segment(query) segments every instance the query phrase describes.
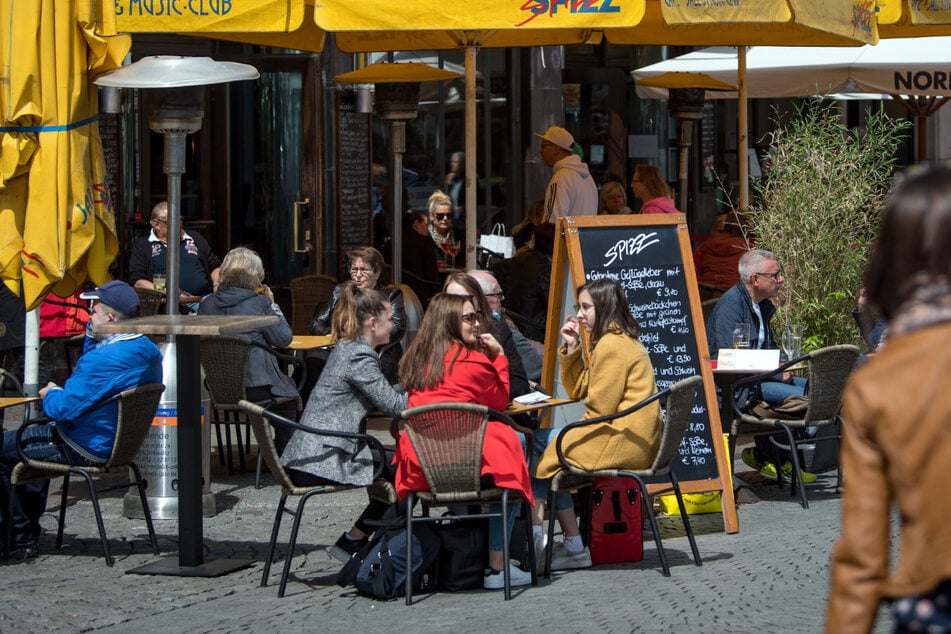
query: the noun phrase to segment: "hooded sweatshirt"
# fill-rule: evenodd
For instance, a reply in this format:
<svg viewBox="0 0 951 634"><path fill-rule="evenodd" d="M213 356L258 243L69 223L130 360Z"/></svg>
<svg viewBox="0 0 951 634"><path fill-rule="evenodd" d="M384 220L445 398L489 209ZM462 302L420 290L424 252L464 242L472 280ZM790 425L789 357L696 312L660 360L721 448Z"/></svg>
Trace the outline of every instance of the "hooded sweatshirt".
<svg viewBox="0 0 951 634"><path fill-rule="evenodd" d="M553 167L553 173L547 188L544 203L548 222L553 222L559 217L586 215L597 215L599 204L597 187L587 165L576 155L572 154L556 162Z"/></svg>
<svg viewBox="0 0 951 634"><path fill-rule="evenodd" d="M277 315L280 319L279 323L272 326L236 333L236 336L246 337L252 341L269 346L287 346L293 338L292 331L277 304L272 304L268 297L251 290L237 287L224 287L202 299L199 308L199 314L220 315ZM281 371L276 358L260 348L252 347L248 358L245 384L246 388L269 386L272 395L276 397L289 397L298 395L295 384L286 373Z"/></svg>
<svg viewBox="0 0 951 634"><path fill-rule="evenodd" d="M644 214L675 213L681 213L676 208L673 199L665 196L661 196L644 202L639 213Z"/></svg>

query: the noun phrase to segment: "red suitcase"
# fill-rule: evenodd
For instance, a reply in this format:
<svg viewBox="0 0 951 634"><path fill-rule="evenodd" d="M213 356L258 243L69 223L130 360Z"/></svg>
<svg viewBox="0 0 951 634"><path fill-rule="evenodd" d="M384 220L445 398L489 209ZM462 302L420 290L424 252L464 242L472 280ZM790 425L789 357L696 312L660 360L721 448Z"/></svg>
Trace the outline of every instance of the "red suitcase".
<svg viewBox="0 0 951 634"><path fill-rule="evenodd" d="M643 557L643 545L640 492L635 481L629 478L616 478L600 477L595 479L591 494L591 527L589 547L593 565L602 564L640 561Z"/></svg>

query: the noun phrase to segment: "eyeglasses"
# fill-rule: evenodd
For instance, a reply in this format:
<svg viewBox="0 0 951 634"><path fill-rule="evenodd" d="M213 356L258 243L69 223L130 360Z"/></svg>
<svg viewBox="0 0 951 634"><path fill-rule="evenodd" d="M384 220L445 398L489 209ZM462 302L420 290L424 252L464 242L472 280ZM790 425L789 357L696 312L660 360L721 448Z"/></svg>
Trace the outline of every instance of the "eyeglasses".
<svg viewBox="0 0 951 634"><path fill-rule="evenodd" d="M595 307L591 304L575 304L574 309L576 313L582 311L587 312Z"/></svg>
<svg viewBox="0 0 951 634"><path fill-rule="evenodd" d="M163 225L167 225L167 219L161 218L154 218L156 219L152 219L156 222Z"/></svg>
<svg viewBox="0 0 951 634"><path fill-rule="evenodd" d="M638 183L643 182L639 179L635 179L637 178L631 180L632 185L634 183Z"/></svg>
<svg viewBox="0 0 951 634"><path fill-rule="evenodd" d="M369 274L375 271L375 269L370 267L354 267L349 270L351 276L354 276L364 274Z"/></svg>
<svg viewBox="0 0 951 634"><path fill-rule="evenodd" d="M759 272L753 274L772 278L773 280L777 280L778 278L782 276L782 271L778 271L773 273Z"/></svg>
<svg viewBox="0 0 951 634"><path fill-rule="evenodd" d="M479 311L474 312L464 313L461 318L464 323L470 324L479 323L481 320L483 314Z"/></svg>
<svg viewBox="0 0 951 634"><path fill-rule="evenodd" d="M502 291L500 289L500 291L492 293L486 293L486 297L495 297L500 299L504 299L504 295Z"/></svg>
<svg viewBox="0 0 951 634"><path fill-rule="evenodd" d="M436 220L444 220L450 217L450 213L434 213L433 216Z"/></svg>

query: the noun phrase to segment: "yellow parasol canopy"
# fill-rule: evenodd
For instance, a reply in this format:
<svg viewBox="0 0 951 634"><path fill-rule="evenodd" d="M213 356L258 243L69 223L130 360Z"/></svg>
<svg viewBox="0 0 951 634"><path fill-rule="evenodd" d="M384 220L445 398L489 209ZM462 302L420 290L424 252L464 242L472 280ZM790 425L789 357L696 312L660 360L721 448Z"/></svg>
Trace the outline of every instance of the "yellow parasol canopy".
<svg viewBox="0 0 951 634"><path fill-rule="evenodd" d="M951 7L948 3L926 2L909 2L909 0L877 0L878 9L877 18L881 38L921 37L951 35Z"/></svg>
<svg viewBox="0 0 951 634"><path fill-rule="evenodd" d="M88 0L35 0L31 2L0 1L0 86L0 145L2 149L0 191L0 275L12 292L19 292L21 281L27 310L36 307L51 290L65 298L88 277L98 284L107 280L109 266L118 251L113 212L97 125L97 93L89 81L92 76L118 66L132 44L129 36L103 36L96 33L98 5Z"/></svg>
<svg viewBox="0 0 951 634"><path fill-rule="evenodd" d="M420 62L409 62L407 63L376 63L354 71L335 76L334 80L341 83L386 83L434 81L455 79L462 76L456 72L430 66Z"/></svg>

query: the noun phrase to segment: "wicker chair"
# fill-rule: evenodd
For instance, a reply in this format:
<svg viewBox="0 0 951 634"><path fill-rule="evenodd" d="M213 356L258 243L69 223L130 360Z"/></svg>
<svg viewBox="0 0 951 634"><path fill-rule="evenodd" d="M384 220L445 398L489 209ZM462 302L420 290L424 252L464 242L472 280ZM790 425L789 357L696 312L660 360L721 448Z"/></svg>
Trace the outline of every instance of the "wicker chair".
<svg viewBox="0 0 951 634"><path fill-rule="evenodd" d="M31 459L24 454L22 444L22 435L29 426L37 424L47 424L46 420L35 420L24 423L17 432L17 447L21 461L13 468L10 479L14 495L10 495L9 518L12 514L16 500L16 486L63 476L56 548L62 547L70 475L78 475L84 477L90 494L107 565L112 566L113 562L106 535L97 493L127 488L134 484L138 489L154 555L159 555L158 543L145 493L145 486L139 469L134 461L140 447L150 429L164 389L163 384L147 384L120 393L97 404L93 409L115 402L119 404L115 442L110 456L104 463L91 466L78 466ZM96 490L92 478L100 475L128 473L130 470L134 478L118 484L111 478L108 486ZM9 544L13 523L8 522L5 544Z"/></svg>
<svg viewBox="0 0 951 634"><path fill-rule="evenodd" d="M406 528L407 532L406 570L411 570L413 523L438 521L443 518L429 516L429 507L472 504L501 503L501 512L490 511L456 516L457 520L484 517L501 517L503 534L508 532L508 505L511 498L521 500L524 517L530 518L531 508L518 492L505 488L483 487L481 481L482 445L489 418L505 423L526 436L528 448L532 446L532 431L519 426L504 414L480 405L465 403L438 403L407 409L393 423L390 430L397 435L401 430L407 433L425 475L428 490L410 491L407 496ZM511 599L508 540L503 538L504 599ZM537 583L534 549L530 521L525 522L533 585ZM407 605L412 605L412 575L407 575L405 591ZM415 517L412 511L416 498L423 503L423 515Z"/></svg>
<svg viewBox="0 0 951 634"><path fill-rule="evenodd" d="M228 475L233 474L233 463L231 437L231 426L237 426L236 436L240 471L245 472L244 454L249 451L250 431L242 442L241 426L249 424L238 402L246 400L245 379L248 360L252 347L258 347L281 361L292 364L298 371L298 390L305 379L306 369L303 361L295 356L280 354L269 346L258 344L240 336L207 336L201 338L201 363L205 373L205 383L212 399L212 408L215 413L212 421L215 425L220 464L224 465L227 457ZM279 412L296 416L302 409L302 402L299 396L271 398L258 404ZM256 470L255 487L260 488L262 458L259 452ZM223 451L221 426L225 428L225 446Z"/></svg>
<svg viewBox="0 0 951 634"><path fill-rule="evenodd" d="M158 314L165 305L165 293L151 289L135 287L134 290L139 299L139 316L150 316Z"/></svg>
<svg viewBox="0 0 951 634"><path fill-rule="evenodd" d="M699 375L682 380L627 409L617 413L572 423L566 426L556 439L556 451L562 469L553 476L548 501L549 508L554 508L554 497L557 492L592 486L595 477L626 477L635 480L644 501L664 576L670 576L670 570L658 527L652 501L644 479L665 476L669 478L676 498L695 564L701 566L702 562L684 504L678 479L671 467L678 453L682 438L689 422L697 391L703 381ZM659 450L650 468L641 470L604 469L592 470L581 469L566 459L563 448L563 443L568 431L624 417L656 401L666 399L664 420ZM548 546L546 552L546 575L550 575L555 518L553 513L548 526ZM590 528L590 520L584 523Z"/></svg>
<svg viewBox="0 0 951 634"><path fill-rule="evenodd" d="M799 444L824 440L838 441L838 434L820 438L796 438L794 430L832 425L838 422L842 395L848 376L854 368L860 352L855 345L836 345L819 349L785 363L776 370L736 380L726 395L734 414L731 427L730 446L730 456L735 454L736 437L740 434L760 435L784 432L788 441L788 447L795 449ZM737 405L736 398L737 391L782 373L791 367L803 363L807 364L808 372L808 408L801 419L762 418L746 412ZM791 484L791 495L795 496L798 487L802 508L808 508L808 501L804 486L799 483L801 467L798 450L791 450L792 473ZM777 469L777 478L782 486L782 469ZM841 486L841 471L836 477Z"/></svg>
<svg viewBox="0 0 951 634"><path fill-rule="evenodd" d="M280 461L280 455L274 441L274 428L283 428L288 431L298 431L320 435L355 439L364 442L382 452L382 444L371 435L321 430L305 426L287 419L256 404L243 400L238 403L247 415L258 443L259 449L273 476L282 489L280 501L276 511L269 542L269 546L261 581L261 587L266 587L275 550L282 517L286 513L294 518L288 542L282 574L280 578L278 596L284 597L288 577L305 504L314 495L350 490L364 487L344 485L332 485L298 486L293 483ZM379 465L372 484L367 490L373 498L394 505L398 502L393 485L380 477L383 465ZM300 497L295 511L287 507L287 500L291 495Z"/></svg>
<svg viewBox="0 0 951 634"><path fill-rule="evenodd" d="M290 287L292 303L292 321L291 325L293 333L303 335L308 333L307 327L317 308L331 297L334 289L338 282L332 277L320 274L313 274L295 278L290 281Z"/></svg>

